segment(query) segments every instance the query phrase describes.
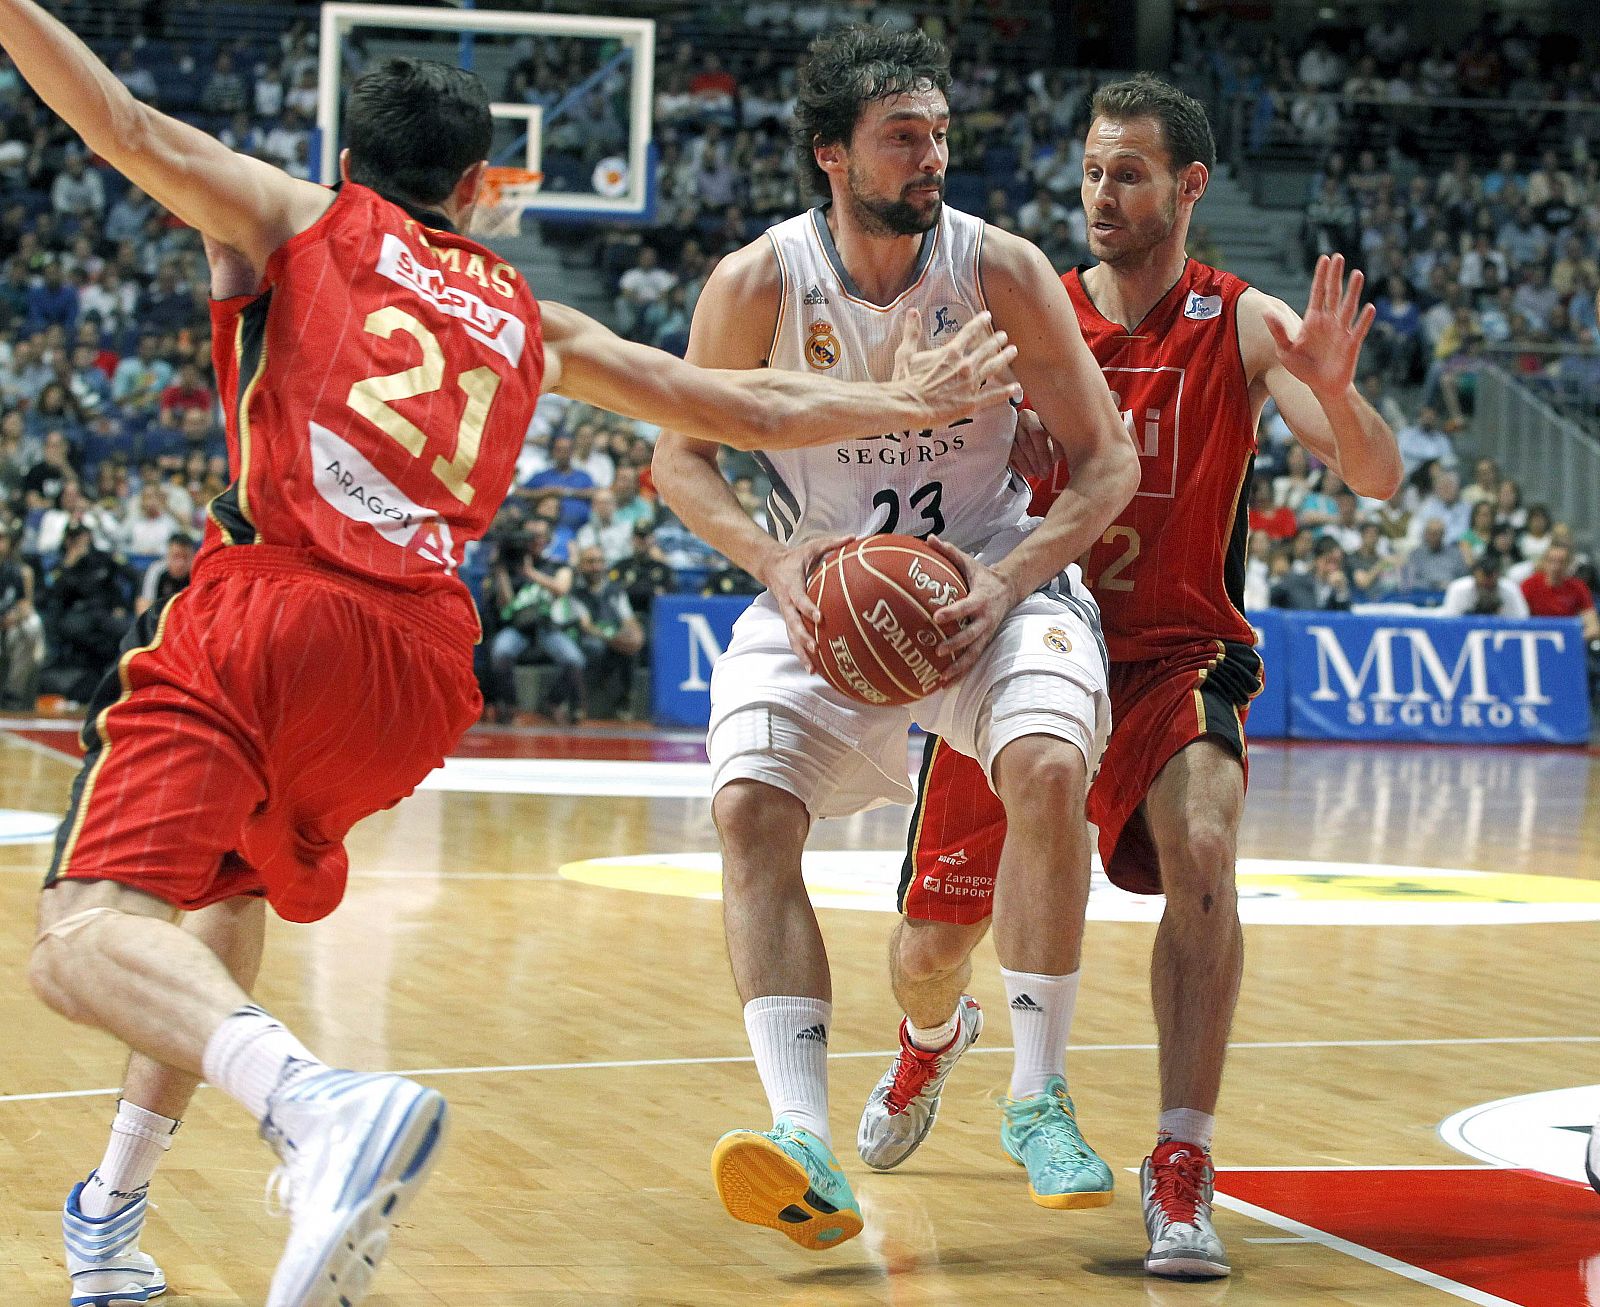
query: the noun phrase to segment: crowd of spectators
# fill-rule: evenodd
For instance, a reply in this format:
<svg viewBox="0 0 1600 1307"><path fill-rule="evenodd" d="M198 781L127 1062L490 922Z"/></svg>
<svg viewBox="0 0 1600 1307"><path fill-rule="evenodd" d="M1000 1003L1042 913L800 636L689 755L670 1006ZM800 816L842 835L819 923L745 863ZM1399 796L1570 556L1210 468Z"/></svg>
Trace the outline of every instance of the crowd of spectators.
<svg viewBox="0 0 1600 1307"><path fill-rule="evenodd" d="M1481 361L1488 357L1591 418L1600 412L1600 357L1595 304L1600 275L1600 68L1569 34L1535 35L1523 21L1486 16L1457 46L1419 44L1398 15L1387 14L1363 26L1334 17L1294 45L1220 21L1190 25L1187 74L1205 81L1224 110L1244 108L1246 156L1263 160L1289 142L1314 159L1302 231L1307 267L1321 254L1340 250L1367 273L1367 296L1379 310L1371 347L1392 380L1423 384L1425 400L1461 420Z"/></svg>
<svg viewBox="0 0 1600 1307"><path fill-rule="evenodd" d="M1246 606L1344 611L1359 603L1400 603L1438 607L1452 615L1578 617L1592 650L1600 651L1600 621L1593 596L1598 581L1593 565L1577 549L1571 524L1555 521L1545 505L1523 503L1520 488L1492 458L1476 458L1466 467L1437 411L1424 407L1414 421L1404 421L1380 375L1365 381L1368 397L1395 425L1407 475L1401 491L1389 502L1365 499L1346 487L1332 469L1318 466L1270 408L1262 419L1258 460L1248 513L1249 543L1245 583Z"/></svg>
<svg viewBox="0 0 1600 1307"><path fill-rule="evenodd" d="M183 584L211 499L228 481L218 398L212 391L206 265L196 235L88 156L0 61L0 705L29 707L40 690L81 703L110 661L129 619ZM1323 153L1308 222L1314 249L1337 245L1366 267L1379 309L1369 384L1402 433L1409 487L1390 505L1361 502L1305 457L1269 412L1251 512L1251 602L1333 607L1405 596L1480 612L1575 603L1585 563L1547 550L1572 538L1491 465L1474 465L1465 487L1455 444L1470 396L1470 360L1484 343L1529 345L1519 368L1570 377L1582 360L1532 351L1535 342L1580 341L1595 330L1600 174L1582 136L1482 167L1467 155L1434 172L1409 166L1395 144L1336 135ZM649 477L655 429L547 396L529 432L512 497L464 569L480 597L485 695L502 718L516 710L519 663L542 663L540 710L565 721L635 713L653 598L669 591L752 593L758 584L705 547L656 501ZM648 228L618 224L591 241L614 294L614 325L632 338L682 353L699 291L722 256L814 200L797 184L788 129L796 60L810 34L838 18L910 24L900 5L751 5L744 39L717 49L664 32L656 78L657 218ZM949 201L1036 240L1060 268L1086 257L1079 186L1088 76L1030 62L1027 31L982 18L954 41ZM245 149L306 176L316 98L315 37L298 26L270 46L129 46L113 59L128 87ZM1196 43L1212 76L1246 82L1290 61L1297 79L1349 91L1338 77L1443 77L1441 59L1417 59L1401 27L1387 20L1343 43L1323 32L1298 54L1215 39ZM502 98L552 103L586 75L558 41L537 46L508 75ZM1499 47L1504 92L1528 92L1527 69L1552 70L1548 98L1594 95L1594 73L1560 69L1549 48L1515 39ZM765 481L755 463L730 457L724 469L751 517L764 522ZM1414 422L1401 415L1389 388L1422 384L1425 404ZM1449 90L1489 94L1465 58ZM603 139L611 86L598 86L593 118ZM1203 229L1194 230L1194 253L1215 259Z"/></svg>
<svg viewBox="0 0 1600 1307"><path fill-rule="evenodd" d="M616 327L629 337L681 354L698 294L720 258L818 200L799 183L790 133L796 66L808 38L830 22L863 19L906 28L918 19L909 7L893 5L825 5L801 9L755 2L745 8L749 53L709 51L688 40L665 39L655 75L656 215L648 230L617 228L602 241L597 258L614 296ZM1078 199L1090 77L1084 73L1045 66L1046 49L1007 19L992 17L963 28L952 46L950 162L946 200L1035 241L1063 269L1087 258L1083 213Z"/></svg>

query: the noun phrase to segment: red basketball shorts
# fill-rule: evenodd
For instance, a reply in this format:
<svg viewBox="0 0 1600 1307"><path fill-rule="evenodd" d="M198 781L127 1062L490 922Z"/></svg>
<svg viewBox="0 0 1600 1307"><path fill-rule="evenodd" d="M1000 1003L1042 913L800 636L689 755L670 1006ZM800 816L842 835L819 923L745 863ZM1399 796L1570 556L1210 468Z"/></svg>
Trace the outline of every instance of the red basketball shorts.
<svg viewBox="0 0 1600 1307"><path fill-rule="evenodd" d="M1111 665L1112 732L1088 798L1088 817L1099 828L1099 851L1112 881L1132 893L1160 893L1159 868L1141 806L1158 773L1175 754L1199 738L1218 738L1238 756L1248 772L1244 727L1250 700L1261 690L1260 656L1249 646L1210 640L1160 658ZM975 762L932 736L926 746L899 889L899 909L913 919L973 924L988 917L1006 828L1004 809Z"/></svg>
<svg viewBox="0 0 1600 1307"><path fill-rule="evenodd" d="M112 880L189 911L241 894L264 895L283 918L306 923L327 915L342 899L348 867L342 840L355 822L408 796L478 716L482 705L472 669L473 627L464 607L375 585L314 564L294 550L240 545L205 559L192 585L173 599L100 687L83 733L87 751L56 846L47 885L61 879Z"/></svg>

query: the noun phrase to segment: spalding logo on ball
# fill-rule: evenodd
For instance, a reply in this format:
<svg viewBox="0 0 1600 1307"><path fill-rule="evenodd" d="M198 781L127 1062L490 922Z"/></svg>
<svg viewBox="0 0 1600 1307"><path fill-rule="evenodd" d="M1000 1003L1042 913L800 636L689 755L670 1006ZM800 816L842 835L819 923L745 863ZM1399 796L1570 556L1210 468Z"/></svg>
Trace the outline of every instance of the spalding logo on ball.
<svg viewBox="0 0 1600 1307"><path fill-rule="evenodd" d="M883 535L847 543L825 555L808 580L808 593L822 615L812 634L817 647L817 670L835 690L854 700L871 705L902 705L922 698L939 688L940 677L954 660L942 652L943 633L934 620L937 612L967 595L966 580L941 554L921 540L905 535Z"/></svg>

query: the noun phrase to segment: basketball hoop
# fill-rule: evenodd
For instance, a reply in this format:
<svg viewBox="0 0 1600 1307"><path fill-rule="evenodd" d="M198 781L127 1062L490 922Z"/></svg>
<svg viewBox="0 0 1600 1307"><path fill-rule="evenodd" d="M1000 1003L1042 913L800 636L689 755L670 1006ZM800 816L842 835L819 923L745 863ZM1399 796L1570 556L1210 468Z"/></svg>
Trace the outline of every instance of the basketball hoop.
<svg viewBox="0 0 1600 1307"><path fill-rule="evenodd" d="M471 234L480 237L502 237L520 235L522 213L539 191L544 176L541 172L509 166L490 166L485 169L471 223Z"/></svg>

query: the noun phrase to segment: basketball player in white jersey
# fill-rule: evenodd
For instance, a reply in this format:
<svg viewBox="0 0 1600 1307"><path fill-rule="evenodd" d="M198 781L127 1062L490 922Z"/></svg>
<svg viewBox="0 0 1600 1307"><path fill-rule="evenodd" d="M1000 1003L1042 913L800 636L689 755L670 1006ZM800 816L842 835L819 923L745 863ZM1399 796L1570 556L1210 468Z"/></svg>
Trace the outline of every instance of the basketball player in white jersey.
<svg viewBox="0 0 1600 1307"><path fill-rule="evenodd" d="M999 873L994 935L1008 990L1031 996L1029 1018L1016 1023L1017 1065L1001 1137L1038 1197L1059 1208L1109 1203L1113 1177L1079 1134L1062 1076L1089 880L1084 794L1110 726L1097 613L1074 565L1134 493L1138 462L1061 283L1036 247L941 203L948 152L948 55L930 36L850 27L817 40L799 74L795 135L803 164L832 202L785 222L723 262L703 293L693 321L688 357L708 367L781 369L867 381L892 375L897 350L947 338L987 310L1019 351L1011 369L1050 430L1070 433L1073 484L1044 520L1028 518L1026 485L1009 469L1016 415L993 407L943 428L892 432L875 441L767 453L774 539L752 524L717 469L717 444L664 432L654 459L658 490L689 527L768 587L741 619L714 673L708 746L722 855L726 936L755 1060L773 1112L773 1130L730 1132L713 1152L714 1181L729 1213L817 1250L860 1232L860 1212L831 1150L825 1076L832 993L826 953L800 872L811 821L909 799L906 729L915 719L982 763L1013 824ZM812 669L804 579L817 558L842 539L890 530L928 537L968 576L970 596L945 610L946 645L957 657L941 689L912 707L868 707L839 696ZM975 1006L924 1038L971 1042L982 1023ZM904 332L896 313L916 311Z"/></svg>

